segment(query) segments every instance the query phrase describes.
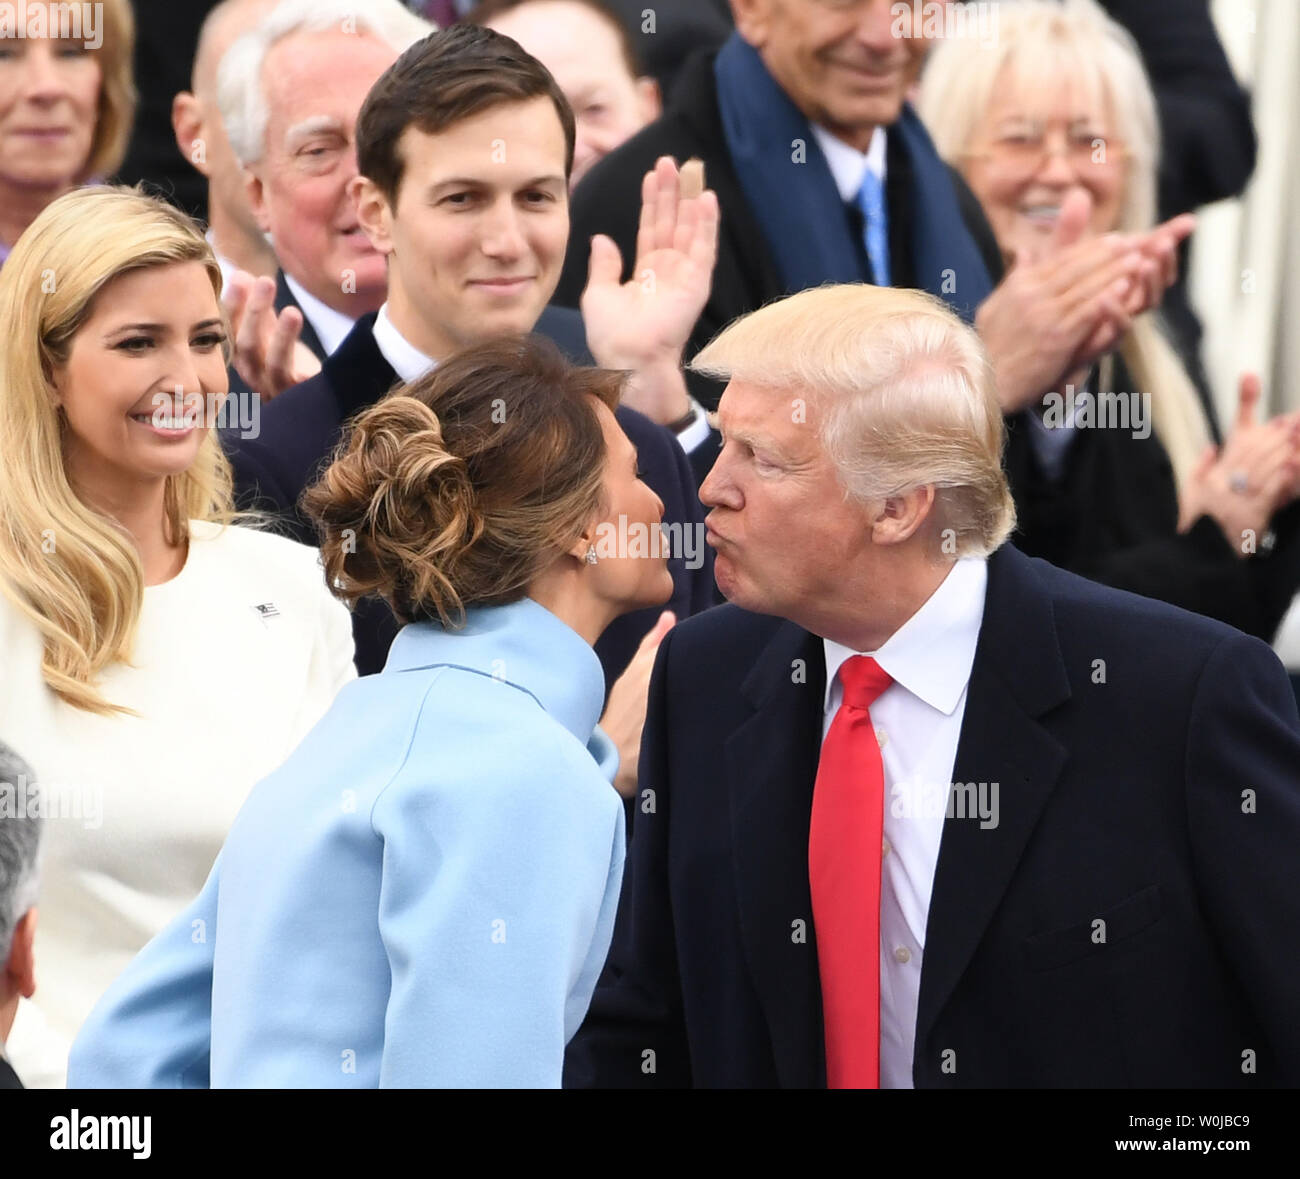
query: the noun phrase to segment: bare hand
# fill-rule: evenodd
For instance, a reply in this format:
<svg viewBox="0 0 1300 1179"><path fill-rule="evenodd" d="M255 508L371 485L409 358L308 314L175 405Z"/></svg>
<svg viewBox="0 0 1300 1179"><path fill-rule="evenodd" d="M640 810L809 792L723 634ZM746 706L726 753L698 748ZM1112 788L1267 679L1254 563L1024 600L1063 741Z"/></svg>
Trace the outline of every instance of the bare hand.
<svg viewBox="0 0 1300 1179"><path fill-rule="evenodd" d="M634 375L625 396L627 403L660 423L680 417L688 405L679 367L683 349L707 301L716 257L719 215L716 195L709 189L691 196L674 161L662 156L644 179L636 259L631 280L621 283L623 261L617 245L605 234L592 237L588 281L580 302L590 349L599 366L632 371Z"/></svg>
<svg viewBox="0 0 1300 1179"><path fill-rule="evenodd" d="M641 740L647 710L649 681L658 648L663 638L677 621L672 611L665 611L643 639L629 664L613 685L605 712L600 721L600 726L618 747L620 763L613 785L622 798L630 800L636 793Z"/></svg>
<svg viewBox="0 0 1300 1179"><path fill-rule="evenodd" d="M1194 218L1182 215L1146 234L1087 236L1092 204L1086 193L1074 193L1067 199L1051 238L1038 253L1018 252L1005 279L979 308L975 322L995 369L1000 405L1009 414L1035 402L1069 374L1089 367L1098 357L1115 347L1138 315L1157 306L1177 272L1177 246L1194 228Z"/></svg>
<svg viewBox="0 0 1300 1179"><path fill-rule="evenodd" d="M225 298L234 341L233 364L247 385L265 402L320 371L320 362L299 339L303 323L301 310L288 306L277 316L274 307L276 287L273 279L236 271L229 284Z"/></svg>
<svg viewBox="0 0 1300 1179"><path fill-rule="evenodd" d="M1257 375L1247 373L1240 379L1238 412L1230 435L1221 452L1213 446L1206 449L1180 492L1180 531L1188 530L1202 514L1214 518L1235 552L1243 557L1255 552L1273 514L1296 496L1300 480L1300 414L1280 415L1264 423L1257 420L1261 389Z"/></svg>

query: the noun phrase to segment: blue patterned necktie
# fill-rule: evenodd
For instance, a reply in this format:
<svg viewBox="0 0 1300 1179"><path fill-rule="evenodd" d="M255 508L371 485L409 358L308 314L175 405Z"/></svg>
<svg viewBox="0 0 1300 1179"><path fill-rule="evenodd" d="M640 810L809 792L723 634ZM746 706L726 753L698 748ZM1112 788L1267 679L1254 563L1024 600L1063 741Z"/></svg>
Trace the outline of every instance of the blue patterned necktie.
<svg viewBox="0 0 1300 1179"><path fill-rule="evenodd" d="M864 241L872 272L874 285L886 287L891 285L891 277L887 214L885 204L883 187L879 176L869 168L865 174L855 202L864 219Z"/></svg>

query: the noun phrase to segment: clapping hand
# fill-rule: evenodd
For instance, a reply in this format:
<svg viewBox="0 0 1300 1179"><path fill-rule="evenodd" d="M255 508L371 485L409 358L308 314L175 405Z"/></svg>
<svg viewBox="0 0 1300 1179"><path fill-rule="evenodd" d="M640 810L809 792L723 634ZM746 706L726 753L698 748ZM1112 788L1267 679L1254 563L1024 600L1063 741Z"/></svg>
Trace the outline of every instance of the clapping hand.
<svg viewBox="0 0 1300 1179"><path fill-rule="evenodd" d="M1180 492L1180 531L1186 531L1203 515L1214 518L1231 546L1241 557L1255 552L1273 514L1300 494L1300 413L1281 415L1262 423L1257 419L1261 388L1258 376L1247 373L1240 379L1238 412L1230 435L1222 448L1207 447Z"/></svg>
<svg viewBox="0 0 1300 1179"><path fill-rule="evenodd" d="M265 402L320 371L320 361L299 339L303 324L302 312L294 307L287 307L277 315L274 308L275 281L267 277L258 277L243 271L235 271L222 298L230 317L233 341L233 365L247 385Z"/></svg>
<svg viewBox="0 0 1300 1179"><path fill-rule="evenodd" d="M1017 251L1006 277L980 307L975 322L996 371L999 400L1005 413L1015 412L1031 404L1073 372L1088 368L1097 358L1116 346L1136 316L1157 306L1177 273L1177 246L1194 228L1194 218L1181 215L1145 234L1085 235L1093 211L1090 196L1080 191L1067 197L1052 235L1038 252Z"/></svg>

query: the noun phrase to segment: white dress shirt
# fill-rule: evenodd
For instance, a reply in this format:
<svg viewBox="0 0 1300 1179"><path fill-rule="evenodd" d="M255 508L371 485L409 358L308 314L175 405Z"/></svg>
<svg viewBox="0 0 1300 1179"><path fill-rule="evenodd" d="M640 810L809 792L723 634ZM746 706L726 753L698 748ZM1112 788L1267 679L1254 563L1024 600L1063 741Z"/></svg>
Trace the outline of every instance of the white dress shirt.
<svg viewBox="0 0 1300 1179"><path fill-rule="evenodd" d="M222 275L223 283L222 289L224 293L229 291L230 281L234 273L239 269L234 263L219 252L215 245L212 231L210 227L205 234L205 238L212 250Z"/></svg>
<svg viewBox="0 0 1300 1179"><path fill-rule="evenodd" d="M867 152L861 152L818 125L811 124L812 132L827 161L838 192L845 203L855 204L867 170L875 174L883 188L886 176L886 131L877 126Z"/></svg>
<svg viewBox="0 0 1300 1179"><path fill-rule="evenodd" d="M315 331L327 355L332 354L347 335L356 320L332 308L311 294L286 272L286 283L300 306L305 319Z"/></svg>
<svg viewBox="0 0 1300 1179"><path fill-rule="evenodd" d="M881 746L886 802L883 826L880 932L880 1088L913 1088L912 1065L926 925L955 758L985 599L988 571L982 557L959 559L943 582L920 609L875 652L866 652L895 680L870 707L870 714ZM858 652L824 639L827 679L823 739L843 698L838 672L842 662Z"/></svg>
<svg viewBox="0 0 1300 1179"><path fill-rule="evenodd" d="M437 362L410 343L393 324L387 310L387 301L379 309L373 328L373 336L381 353L403 382L410 383L434 368Z"/></svg>

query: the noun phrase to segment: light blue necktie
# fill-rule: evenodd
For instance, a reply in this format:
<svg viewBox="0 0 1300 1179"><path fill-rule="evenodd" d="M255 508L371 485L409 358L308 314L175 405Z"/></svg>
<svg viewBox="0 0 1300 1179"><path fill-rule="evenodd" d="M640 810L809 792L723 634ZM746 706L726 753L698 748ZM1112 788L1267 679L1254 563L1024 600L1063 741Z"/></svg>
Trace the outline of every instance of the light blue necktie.
<svg viewBox="0 0 1300 1179"><path fill-rule="evenodd" d="M888 236L888 222L882 183L876 173L869 169L865 173L855 203L864 216L864 241L875 285L885 287L892 285Z"/></svg>

